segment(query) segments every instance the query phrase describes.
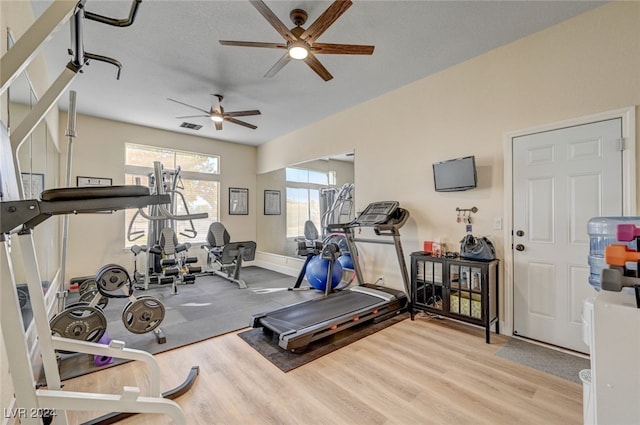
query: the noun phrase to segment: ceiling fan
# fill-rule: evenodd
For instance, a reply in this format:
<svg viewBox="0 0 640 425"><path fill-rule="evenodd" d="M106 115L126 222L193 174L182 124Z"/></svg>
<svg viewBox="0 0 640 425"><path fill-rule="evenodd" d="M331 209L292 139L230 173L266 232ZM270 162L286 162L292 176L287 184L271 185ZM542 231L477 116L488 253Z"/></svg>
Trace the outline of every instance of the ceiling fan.
<svg viewBox="0 0 640 425"><path fill-rule="evenodd" d="M261 13L280 35L285 39L285 43L254 42L219 40L221 45L285 49L285 53L265 75L265 77L272 77L292 59L304 60L325 82L334 78L315 56L317 54L335 54L368 55L373 54L374 46L366 45L337 44L333 43L317 43L316 39L322 34L352 5L352 0L336 0L306 29L302 28L308 17L307 12L301 9L291 10L290 17L296 27L289 30L282 22L268 7L262 0L250 0L251 4Z"/></svg>
<svg viewBox="0 0 640 425"><path fill-rule="evenodd" d="M222 123L225 121L252 129L256 129L258 126L236 119L235 117L249 116L262 114L259 110L251 110L227 112L224 109L221 104L224 96L217 94L212 94L211 97L212 101L212 105L209 111L179 101L174 99L168 98L169 100L202 112L207 115L198 115L175 117L179 119L201 117L209 117L214 123L216 130L222 130Z"/></svg>

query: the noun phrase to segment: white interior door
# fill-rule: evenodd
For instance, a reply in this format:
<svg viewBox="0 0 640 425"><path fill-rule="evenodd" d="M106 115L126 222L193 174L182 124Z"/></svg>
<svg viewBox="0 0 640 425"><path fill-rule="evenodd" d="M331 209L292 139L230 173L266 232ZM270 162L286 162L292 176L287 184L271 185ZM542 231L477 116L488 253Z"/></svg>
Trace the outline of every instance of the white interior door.
<svg viewBox="0 0 640 425"><path fill-rule="evenodd" d="M581 318L582 300L595 293L588 281L589 270L587 261L589 252L588 219L598 216L622 216L622 153L619 144L622 134L622 120L618 118L517 137L513 139L513 234L514 334L582 352L589 352L582 340L582 322Z"/></svg>

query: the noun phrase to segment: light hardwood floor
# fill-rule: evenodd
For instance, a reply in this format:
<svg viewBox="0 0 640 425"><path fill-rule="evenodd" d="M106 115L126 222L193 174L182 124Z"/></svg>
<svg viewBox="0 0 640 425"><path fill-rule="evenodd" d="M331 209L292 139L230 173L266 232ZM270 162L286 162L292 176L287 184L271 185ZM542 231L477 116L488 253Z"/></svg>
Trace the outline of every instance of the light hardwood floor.
<svg viewBox="0 0 640 425"><path fill-rule="evenodd" d="M182 407L190 424L328 424L414 424L559 425L582 424L582 386L493 355L508 338L492 334L492 345L484 344L484 330L448 320L418 319L404 321L288 373L283 373L233 333L155 356L163 368L162 391L172 388L182 383L192 365L200 365L200 375L191 391L176 400ZM124 385L146 387L145 367L137 363L130 363L64 382L66 390L117 392ZM126 425L171 423L170 418L156 415L137 415L120 423ZM96 416L102 412L69 412L70 424L80 423Z"/></svg>

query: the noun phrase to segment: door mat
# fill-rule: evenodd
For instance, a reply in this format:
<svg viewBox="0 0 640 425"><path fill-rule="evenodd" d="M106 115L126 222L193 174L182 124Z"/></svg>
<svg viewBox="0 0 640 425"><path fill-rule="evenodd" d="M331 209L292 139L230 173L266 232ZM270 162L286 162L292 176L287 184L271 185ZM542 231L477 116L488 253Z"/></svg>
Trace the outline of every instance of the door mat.
<svg viewBox="0 0 640 425"><path fill-rule="evenodd" d="M262 328L257 328L239 333L238 336L246 342L268 360L284 372L288 372L363 338L402 321L409 318L409 313L402 313L391 318L378 323L370 324L365 323L361 325L350 328L326 338L311 343L305 352L298 354L283 349L277 345L277 340L273 337L268 336L263 333Z"/></svg>
<svg viewBox="0 0 640 425"><path fill-rule="evenodd" d="M559 351L536 344L531 343L515 338L510 338L496 353L497 356L522 364L546 373L552 374L565 379L581 384L579 376L580 369L590 369L590 360L579 356Z"/></svg>

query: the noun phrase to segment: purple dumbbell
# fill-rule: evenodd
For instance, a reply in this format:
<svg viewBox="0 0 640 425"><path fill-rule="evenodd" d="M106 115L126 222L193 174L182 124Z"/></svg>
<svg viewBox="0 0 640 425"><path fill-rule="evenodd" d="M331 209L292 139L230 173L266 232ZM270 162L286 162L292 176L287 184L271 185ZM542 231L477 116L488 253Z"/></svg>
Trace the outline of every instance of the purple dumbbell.
<svg viewBox="0 0 640 425"><path fill-rule="evenodd" d="M113 361L113 357L98 355L94 355L94 364L99 367L101 366L105 366L112 363ZM109 345L111 341L111 339L108 335L106 331L105 332L99 340L98 343L101 344Z"/></svg>
<svg viewBox="0 0 640 425"><path fill-rule="evenodd" d="M634 238L640 236L640 227L638 227L633 224L617 224L617 240L621 242L630 242L634 240Z"/></svg>

